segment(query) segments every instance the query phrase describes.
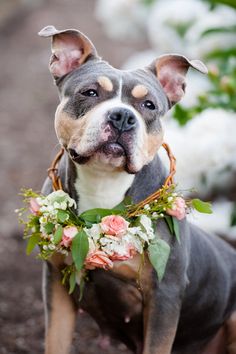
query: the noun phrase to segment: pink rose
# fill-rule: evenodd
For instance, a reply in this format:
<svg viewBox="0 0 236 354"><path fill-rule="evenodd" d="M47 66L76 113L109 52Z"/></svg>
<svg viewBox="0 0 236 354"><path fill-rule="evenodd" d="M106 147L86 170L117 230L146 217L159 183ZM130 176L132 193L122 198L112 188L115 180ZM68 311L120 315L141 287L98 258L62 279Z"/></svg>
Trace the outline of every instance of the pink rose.
<svg viewBox="0 0 236 354"><path fill-rule="evenodd" d="M40 206L35 198L31 198L30 201L30 212L34 215L39 215Z"/></svg>
<svg viewBox="0 0 236 354"><path fill-rule="evenodd" d="M68 226L63 229L63 234L62 239L60 244L65 247L69 247L71 245L72 241L72 240L78 232L78 229L74 226Z"/></svg>
<svg viewBox="0 0 236 354"><path fill-rule="evenodd" d="M122 217L118 215L111 215L109 216L103 217L101 221L101 226L102 232L108 235L110 235L120 237L125 234L128 228L129 223Z"/></svg>
<svg viewBox="0 0 236 354"><path fill-rule="evenodd" d="M113 267L113 263L109 258L106 253L102 251L96 250L97 251L90 252L87 256L87 257L85 261L85 268L88 269L92 270L96 268L110 269Z"/></svg>
<svg viewBox="0 0 236 354"><path fill-rule="evenodd" d="M167 214L168 214L175 217L179 220L182 220L186 215L186 205L185 200L181 197L176 197L176 199L174 201L171 209L167 209Z"/></svg>
<svg viewBox="0 0 236 354"><path fill-rule="evenodd" d="M118 254L119 253L115 253L109 258L113 261L122 261L127 260L133 258L133 257L137 252L135 248L134 249L133 245L128 245L127 247L126 254L122 255Z"/></svg>

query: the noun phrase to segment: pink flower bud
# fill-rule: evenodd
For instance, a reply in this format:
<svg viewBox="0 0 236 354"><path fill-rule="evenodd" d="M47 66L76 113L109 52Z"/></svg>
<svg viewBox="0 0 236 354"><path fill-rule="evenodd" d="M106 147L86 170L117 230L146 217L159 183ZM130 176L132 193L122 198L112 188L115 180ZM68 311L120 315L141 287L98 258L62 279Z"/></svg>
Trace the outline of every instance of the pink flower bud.
<svg viewBox="0 0 236 354"><path fill-rule="evenodd" d="M63 229L63 234L62 239L60 244L65 247L70 247L72 240L78 232L78 229L74 226L68 226Z"/></svg>
<svg viewBox="0 0 236 354"><path fill-rule="evenodd" d="M40 206L35 198L31 198L30 201L30 212L34 215L39 215L40 207Z"/></svg>
<svg viewBox="0 0 236 354"><path fill-rule="evenodd" d="M174 201L171 209L167 209L166 212L167 214L175 217L179 220L182 220L186 215L186 205L185 200L181 197L176 197Z"/></svg>

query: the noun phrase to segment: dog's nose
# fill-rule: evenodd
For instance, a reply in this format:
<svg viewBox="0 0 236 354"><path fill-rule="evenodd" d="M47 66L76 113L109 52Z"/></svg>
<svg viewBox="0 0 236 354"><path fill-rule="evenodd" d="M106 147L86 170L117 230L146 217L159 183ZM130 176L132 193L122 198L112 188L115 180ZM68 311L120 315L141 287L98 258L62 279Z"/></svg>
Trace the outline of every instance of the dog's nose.
<svg viewBox="0 0 236 354"><path fill-rule="evenodd" d="M137 125L137 121L135 116L133 112L128 109L122 108L118 108L120 109L115 109L109 112L108 117L108 122L110 122L113 126L113 127L117 129L121 132L127 131L132 129L133 128Z"/></svg>

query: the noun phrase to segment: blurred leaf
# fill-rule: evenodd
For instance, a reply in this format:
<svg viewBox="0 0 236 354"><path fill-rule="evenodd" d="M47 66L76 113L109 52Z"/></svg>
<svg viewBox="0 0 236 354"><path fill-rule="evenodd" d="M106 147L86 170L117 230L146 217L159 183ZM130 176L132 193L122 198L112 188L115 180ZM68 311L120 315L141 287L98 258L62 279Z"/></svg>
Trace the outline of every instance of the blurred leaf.
<svg viewBox="0 0 236 354"><path fill-rule="evenodd" d="M212 210L211 203L202 201L203 200L197 199L192 199L191 203L192 203L193 208L197 210L198 212L203 213L212 214Z"/></svg>
<svg viewBox="0 0 236 354"><path fill-rule="evenodd" d="M165 220L167 224L172 235L174 235L174 231L173 220L171 216L165 215Z"/></svg>
<svg viewBox="0 0 236 354"><path fill-rule="evenodd" d="M174 217L172 217L173 223L174 233L178 242L179 244L180 242L180 234L179 221Z"/></svg>
<svg viewBox="0 0 236 354"><path fill-rule="evenodd" d="M231 215L231 226L235 226L236 224L236 203L234 203L234 207Z"/></svg>
<svg viewBox="0 0 236 354"><path fill-rule="evenodd" d="M69 287L70 285L69 290L69 294L72 294L75 288L76 284L76 271L74 271L70 274L69 281Z"/></svg>
<svg viewBox="0 0 236 354"><path fill-rule="evenodd" d="M161 239L157 239L154 243L149 244L148 249L148 253L149 259L152 265L156 271L158 276L158 280L160 281L163 279L165 272L166 267L169 257L170 251L170 247L165 241Z"/></svg>
<svg viewBox="0 0 236 354"><path fill-rule="evenodd" d="M38 234L34 234L29 238L26 249L26 254L29 255L30 255L35 247L38 243L40 239L40 234L36 233Z"/></svg>
<svg viewBox="0 0 236 354"><path fill-rule="evenodd" d="M208 29L203 32L201 36L203 37L209 34L216 33L229 33L236 32L236 26L234 25L226 27L217 27Z"/></svg>
<svg viewBox="0 0 236 354"><path fill-rule="evenodd" d="M211 4L221 4L229 6L235 9L236 9L236 4L235 0L205 0Z"/></svg>

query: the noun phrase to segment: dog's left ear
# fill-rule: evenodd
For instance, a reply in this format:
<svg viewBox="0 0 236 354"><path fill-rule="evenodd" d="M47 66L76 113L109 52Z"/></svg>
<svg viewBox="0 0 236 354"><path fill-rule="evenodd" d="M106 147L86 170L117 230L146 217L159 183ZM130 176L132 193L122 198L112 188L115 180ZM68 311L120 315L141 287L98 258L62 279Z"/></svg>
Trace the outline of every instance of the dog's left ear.
<svg viewBox="0 0 236 354"><path fill-rule="evenodd" d="M90 58L94 57L98 57L95 47L92 43L84 34L79 31L74 29L58 30L53 26L47 26L41 30L38 34L43 37L52 37L52 44L51 46L52 54L49 65L50 70L55 79L59 78L78 68Z"/></svg>
<svg viewBox="0 0 236 354"><path fill-rule="evenodd" d="M169 54L161 56L154 61L148 68L153 72L154 72L161 84L172 106L176 103L184 96L186 84L185 77L190 66L191 67L207 75L208 70L205 65L199 60L189 60L185 57L180 55L174 54Z"/></svg>

